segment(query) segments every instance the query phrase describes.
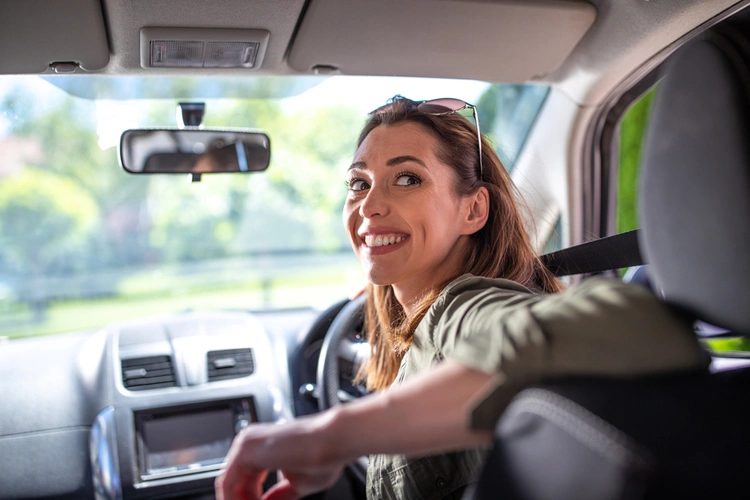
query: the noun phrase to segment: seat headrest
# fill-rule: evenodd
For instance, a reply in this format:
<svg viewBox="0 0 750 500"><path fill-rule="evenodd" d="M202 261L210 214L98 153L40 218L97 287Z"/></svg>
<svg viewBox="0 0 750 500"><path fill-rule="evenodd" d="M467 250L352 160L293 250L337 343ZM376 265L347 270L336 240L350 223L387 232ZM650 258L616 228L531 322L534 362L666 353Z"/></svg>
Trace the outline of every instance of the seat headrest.
<svg viewBox="0 0 750 500"><path fill-rule="evenodd" d="M661 288L667 301L705 321L739 333L750 334L750 63L750 42L737 32L711 32L679 50L666 65L666 73L657 91L644 151L639 199L642 234L640 245L656 286Z"/></svg>

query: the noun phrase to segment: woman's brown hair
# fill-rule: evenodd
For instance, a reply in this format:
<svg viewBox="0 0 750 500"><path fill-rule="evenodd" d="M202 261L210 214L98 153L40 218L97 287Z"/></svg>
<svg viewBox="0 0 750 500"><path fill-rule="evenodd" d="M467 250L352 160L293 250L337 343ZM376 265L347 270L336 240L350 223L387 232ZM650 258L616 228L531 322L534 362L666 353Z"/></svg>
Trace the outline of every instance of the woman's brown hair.
<svg viewBox="0 0 750 500"><path fill-rule="evenodd" d="M509 175L491 146L482 137L482 173L480 178L479 154L476 129L468 120L456 113L437 116L420 112L417 108L419 103L396 95L389 104L371 114L358 139L358 148L375 127L408 122L421 124L438 139L437 158L454 170L456 195L463 197L471 194L481 187L485 187L489 194L489 215L484 227L470 236L470 247L462 272L484 277L503 278L517 282L535 291L548 293L560 291L562 285L543 265L524 227L519 195ZM447 282L433 290L428 290L412 315L407 316L395 296L392 286L368 285L365 318L365 327L370 349L369 361L361 372L361 378L366 377L368 390L378 390L388 387L395 379L402 359L411 342L416 328Z"/></svg>

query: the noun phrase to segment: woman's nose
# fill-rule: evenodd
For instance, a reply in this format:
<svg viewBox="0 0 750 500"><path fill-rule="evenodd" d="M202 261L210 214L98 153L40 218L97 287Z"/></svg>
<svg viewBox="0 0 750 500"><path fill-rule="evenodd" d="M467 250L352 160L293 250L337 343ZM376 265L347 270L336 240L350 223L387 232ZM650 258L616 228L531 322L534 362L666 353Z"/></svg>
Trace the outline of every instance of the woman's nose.
<svg viewBox="0 0 750 500"><path fill-rule="evenodd" d="M367 192L360 206L360 215L364 218L371 218L377 216L382 216L387 215L389 208L387 193L385 193L380 187L372 186Z"/></svg>

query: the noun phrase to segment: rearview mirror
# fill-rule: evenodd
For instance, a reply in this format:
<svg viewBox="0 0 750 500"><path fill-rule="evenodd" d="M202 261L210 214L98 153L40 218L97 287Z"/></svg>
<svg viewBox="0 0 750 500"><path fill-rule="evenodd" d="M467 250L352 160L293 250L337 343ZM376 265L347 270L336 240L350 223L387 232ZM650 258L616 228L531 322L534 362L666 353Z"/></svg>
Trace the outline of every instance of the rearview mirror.
<svg viewBox="0 0 750 500"><path fill-rule="evenodd" d="M124 132L121 137L120 146L120 159L122 167L128 172L135 174L153 173L172 174L183 173L197 174L264 171L270 163L270 141L267 135L261 132L249 131L191 129L165 129L153 130L132 129Z"/></svg>

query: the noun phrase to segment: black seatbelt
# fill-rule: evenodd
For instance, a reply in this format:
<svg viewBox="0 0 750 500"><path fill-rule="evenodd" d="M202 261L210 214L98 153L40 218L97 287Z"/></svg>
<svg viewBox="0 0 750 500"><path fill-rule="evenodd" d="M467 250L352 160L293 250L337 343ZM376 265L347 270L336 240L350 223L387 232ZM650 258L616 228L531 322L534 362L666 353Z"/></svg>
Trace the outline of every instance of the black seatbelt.
<svg viewBox="0 0 750 500"><path fill-rule="evenodd" d="M541 257L544 264L555 276L564 276L599 272L644 264L638 245L638 230L631 231L603 238L546 254Z"/></svg>

